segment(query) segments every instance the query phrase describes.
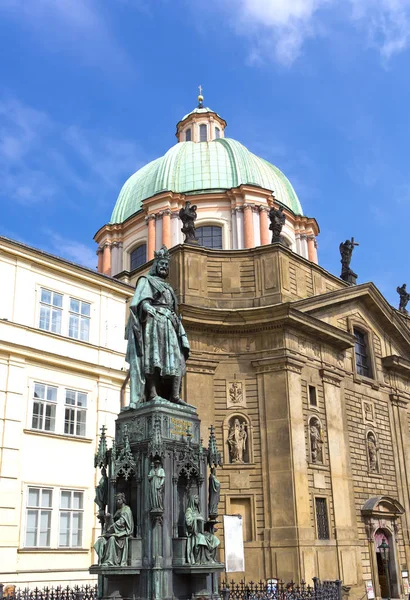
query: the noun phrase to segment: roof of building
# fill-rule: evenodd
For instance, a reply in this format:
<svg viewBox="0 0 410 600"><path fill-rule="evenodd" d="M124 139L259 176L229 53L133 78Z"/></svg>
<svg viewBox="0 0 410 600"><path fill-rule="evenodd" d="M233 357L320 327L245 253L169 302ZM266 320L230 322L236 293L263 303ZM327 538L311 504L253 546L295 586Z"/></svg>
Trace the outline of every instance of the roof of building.
<svg viewBox="0 0 410 600"><path fill-rule="evenodd" d="M271 191L279 202L296 214L303 215L302 207L290 182L278 168L252 153L238 141L227 138L221 138L208 142L180 142L173 146L161 157L149 163L132 175L125 183L120 192L109 223L121 223L141 209L143 201L162 191L189 194L198 194L235 188L243 184L255 185ZM199 108L195 111L207 110Z"/></svg>
<svg viewBox="0 0 410 600"><path fill-rule="evenodd" d="M190 115L197 114L204 114L209 113L216 114L219 118L223 119L217 113L208 107L198 106L190 112L185 115L180 121L181 122L188 118Z"/></svg>

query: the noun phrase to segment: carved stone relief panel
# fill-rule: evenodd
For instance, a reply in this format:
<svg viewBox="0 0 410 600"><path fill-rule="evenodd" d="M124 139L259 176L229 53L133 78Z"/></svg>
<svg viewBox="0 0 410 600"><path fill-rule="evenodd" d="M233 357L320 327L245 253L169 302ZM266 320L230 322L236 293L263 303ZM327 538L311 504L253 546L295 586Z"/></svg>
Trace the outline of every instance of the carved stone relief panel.
<svg viewBox="0 0 410 600"><path fill-rule="evenodd" d="M227 408L238 407L246 407L246 397L245 382L242 380L236 380L231 381L227 380L227 386L226 390L227 394Z"/></svg>
<svg viewBox="0 0 410 600"><path fill-rule="evenodd" d="M363 419L364 423L375 423L375 410L374 403L371 399L365 398L362 402Z"/></svg>

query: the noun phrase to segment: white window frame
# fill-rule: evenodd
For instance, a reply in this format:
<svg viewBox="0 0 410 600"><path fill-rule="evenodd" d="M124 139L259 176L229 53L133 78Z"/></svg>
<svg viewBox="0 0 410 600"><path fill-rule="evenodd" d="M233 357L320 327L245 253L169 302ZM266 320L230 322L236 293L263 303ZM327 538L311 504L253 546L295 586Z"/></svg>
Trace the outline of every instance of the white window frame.
<svg viewBox="0 0 410 600"><path fill-rule="evenodd" d="M45 435L64 436L76 439L87 439L88 424L87 421L87 413L89 408L90 396L90 392L80 388L69 387L62 384L57 384L53 382L36 380L30 380L28 401L31 403L27 411L27 427L30 431ZM53 388L57 390L55 402L41 399L40 403L46 403L55 405L54 426L54 430L47 430L43 428L37 428L33 426L34 407L34 403L39 401L34 395L37 384L46 388ZM66 433L66 410L74 410L74 433ZM67 401L67 392L74 393L74 397L75 405ZM77 434L78 428L81 428L81 419L84 415L84 434ZM44 422L44 410L43 412L43 424ZM80 416L80 412L86 414Z"/></svg>
<svg viewBox="0 0 410 600"><path fill-rule="evenodd" d="M75 549L82 548L83 544L84 524L84 491L82 490L69 489L61 488L59 491L59 507L58 530L58 548L64 548ZM68 530L69 540L69 544L61 544L62 520L62 516L65 512L69 517L69 526ZM81 515L81 525L78 529L80 532L80 543L75 545L73 542L73 520L75 514ZM70 493L70 507L62 507L62 499L63 493ZM73 502L74 494L80 495L81 499L81 508L73 508Z"/></svg>
<svg viewBox="0 0 410 600"><path fill-rule="evenodd" d="M24 546L27 548L50 548L51 546L53 519L53 511L54 489L43 485L27 485L26 495L25 510ZM36 534L36 545L31 545L27 544L28 527L29 511L36 511L40 513L40 521L42 512L47 512L50 514L49 535L49 543L45 545L41 545L38 543L41 532L40 526ZM30 489L40 490L40 502L38 506L29 506L29 499ZM41 507L41 500L43 495L43 491L51 492L51 507Z"/></svg>
<svg viewBox="0 0 410 600"><path fill-rule="evenodd" d="M38 326L42 331L46 331L54 333L61 334L63 326L63 313L64 295L59 292L57 292L46 287L41 286L40 289L39 315L38 322ZM42 309L49 311L49 322L48 327L41 327L41 319ZM53 318L53 314L60 315L59 328L55 332L52 328ZM43 300L43 291L51 294L51 301L47 302ZM61 307L53 303L55 295L61 297Z"/></svg>
<svg viewBox="0 0 410 600"><path fill-rule="evenodd" d="M89 342L91 325L91 303L83 300L78 299L74 297L70 296L69 299L68 330L68 337L72 339L77 339L82 341ZM75 317L78 321L77 330L77 335L73 335L71 332L72 327L71 322ZM82 337L82 324L87 322L87 333L86 337ZM79 310L78 312L72 309L72 302L79 302ZM83 313L82 309L83 305L89 307L89 311L88 315Z"/></svg>
<svg viewBox="0 0 410 600"><path fill-rule="evenodd" d="M88 394L85 392L69 388L65 388L64 392L64 418L63 431L64 435L69 435L75 437L86 437L87 429L87 416ZM74 432L72 433L66 430L66 424L71 422L66 417L68 411L74 411L74 422L73 420ZM67 403L67 394L70 392L74 394L75 404ZM79 396L85 396L85 403L82 407L81 403L79 406ZM82 427L80 426L84 424L84 433L77 433L78 426ZM85 420L83 424L79 418L80 413L85 415Z"/></svg>
<svg viewBox="0 0 410 600"><path fill-rule="evenodd" d="M31 405L31 412L30 410L31 417L30 428L36 431L41 431L47 433L55 433L58 409L58 386L52 385L44 382L36 381L32 384ZM35 418L34 409L35 403L43 407L41 417L36 417L37 418L41 418L42 422L42 427L34 427L34 420ZM47 416L46 413L48 407L54 407L53 423L54 427L46 430L45 424ZM45 392L44 398L35 398L36 386L44 386ZM50 389L56 390L55 400L50 400L48 397L48 390Z"/></svg>
<svg viewBox="0 0 410 600"><path fill-rule="evenodd" d="M84 533L87 525L85 508L86 492L85 488L78 488L71 486L48 486L43 484L25 483L23 487L24 507L23 519L24 527L21 527L20 544L21 548L40 552L54 550L63 550L82 551L85 549L84 542ZM27 545L28 527L28 510L48 511L51 514L49 524L49 544L45 545ZM29 495L30 489L43 490L51 492L51 507L34 507L29 505ZM70 511L69 527L70 545L64 545L60 544L61 525L61 513L66 513ZM71 500L75 494L81 494L81 504L82 508L63 508L61 504L62 492L71 492ZM79 545L73 545L73 531L72 526L75 513L81 513L81 521ZM39 542L40 530L36 534L36 542Z"/></svg>

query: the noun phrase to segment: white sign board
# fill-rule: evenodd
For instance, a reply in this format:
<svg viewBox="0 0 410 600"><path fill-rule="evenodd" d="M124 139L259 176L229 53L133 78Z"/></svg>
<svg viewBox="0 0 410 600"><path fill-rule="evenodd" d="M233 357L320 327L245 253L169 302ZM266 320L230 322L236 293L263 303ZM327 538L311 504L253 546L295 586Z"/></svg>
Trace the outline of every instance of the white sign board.
<svg viewBox="0 0 410 600"><path fill-rule="evenodd" d="M245 572L244 555L243 532L243 521L241 515L223 515L225 553L225 568L226 572Z"/></svg>
<svg viewBox="0 0 410 600"><path fill-rule="evenodd" d="M366 591L368 600L372 600L375 599L375 595L372 582L373 581L369 580L365 582L366 587Z"/></svg>

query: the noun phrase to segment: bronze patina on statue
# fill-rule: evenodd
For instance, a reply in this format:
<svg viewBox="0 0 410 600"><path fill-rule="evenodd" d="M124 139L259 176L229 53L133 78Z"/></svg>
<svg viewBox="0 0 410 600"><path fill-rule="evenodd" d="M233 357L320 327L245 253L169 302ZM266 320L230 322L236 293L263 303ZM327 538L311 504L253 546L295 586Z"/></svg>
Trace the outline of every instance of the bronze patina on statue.
<svg viewBox="0 0 410 600"><path fill-rule="evenodd" d="M126 330L127 347L126 360L130 366L130 408L136 408L140 402L154 400L167 400L177 404L186 404L180 397L181 378L185 373L185 362L189 355L189 342L177 311L177 299L171 286L165 281L169 273L169 252L164 245L155 255L154 263L148 275L140 277L137 282L136 289L130 307L130 315Z"/></svg>

